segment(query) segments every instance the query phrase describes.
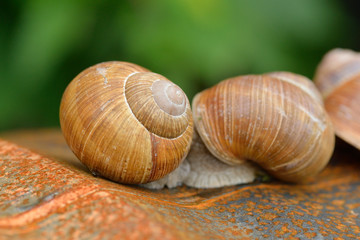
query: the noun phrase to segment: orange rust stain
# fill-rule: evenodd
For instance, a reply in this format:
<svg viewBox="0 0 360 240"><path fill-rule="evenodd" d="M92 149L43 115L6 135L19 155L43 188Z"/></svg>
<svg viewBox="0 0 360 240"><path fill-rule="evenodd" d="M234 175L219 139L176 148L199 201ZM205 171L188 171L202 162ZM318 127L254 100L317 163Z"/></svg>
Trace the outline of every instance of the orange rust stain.
<svg viewBox="0 0 360 240"><path fill-rule="evenodd" d="M266 213L261 217L266 220L272 221L276 218L280 216L274 213L270 212L268 213Z"/></svg>
<svg viewBox="0 0 360 240"><path fill-rule="evenodd" d="M312 238L316 237L317 234L314 232L305 232L304 235L308 238Z"/></svg>
<svg viewBox="0 0 360 240"><path fill-rule="evenodd" d="M22 214L17 215L4 219L0 219L0 227L20 227L47 216L53 212L61 212L61 206L65 204L71 204L75 200L79 199L83 196L93 192L94 188L88 187L83 187L85 188L75 190L63 195L58 198L51 201L47 202L32 209L32 211L25 212Z"/></svg>
<svg viewBox="0 0 360 240"><path fill-rule="evenodd" d="M356 162L360 154L346 150L344 159L334 162L322 172L315 183L302 185L283 184L279 182L257 183L245 186L237 186L218 189L201 190L184 187L170 190L153 191L136 187L117 184L100 178L96 178L73 162L56 158L50 159L10 143L0 140L0 235L25 239L38 238L48 238L55 234L60 237L85 238L170 239L209 239L234 239L241 238L258 239L275 238L298 239L301 235L311 239L317 235L330 238L342 237L357 238L360 234L360 221L358 217L360 204L360 163ZM340 159L343 155L334 156Z"/></svg>
<svg viewBox="0 0 360 240"><path fill-rule="evenodd" d="M338 206L343 206L345 204L345 200L335 199L337 200L333 200L332 203L333 205Z"/></svg>

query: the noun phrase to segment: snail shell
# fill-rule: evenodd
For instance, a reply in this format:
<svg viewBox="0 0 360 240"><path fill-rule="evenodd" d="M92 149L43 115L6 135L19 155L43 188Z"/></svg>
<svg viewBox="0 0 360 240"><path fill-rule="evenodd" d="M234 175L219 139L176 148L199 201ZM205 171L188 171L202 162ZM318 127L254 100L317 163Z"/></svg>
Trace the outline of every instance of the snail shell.
<svg viewBox="0 0 360 240"><path fill-rule="evenodd" d="M360 150L360 66L360 54L351 50L339 49L334 49L325 55L318 67L314 79L315 83L323 95L325 104L325 108L329 115L333 123L337 135L344 140Z"/></svg>
<svg viewBox="0 0 360 240"><path fill-rule="evenodd" d="M193 115L196 128L203 141L211 153L223 162L230 164L239 164L248 160L254 161L268 172L279 179L291 182L303 182L319 173L327 164L332 154L334 146L334 130L324 109L320 95L311 81L301 75L283 72L260 75L241 76L225 80L215 86L196 95L193 100Z"/></svg>
<svg viewBox="0 0 360 240"><path fill-rule="evenodd" d="M188 153L191 143L193 131L193 124L191 111L188 99L180 88L164 77L132 63L114 61L101 63L84 70L69 84L65 91L61 102L60 113L60 121L62 130L67 143L78 158L94 173L105 177L117 182L138 184L156 180L176 169Z"/></svg>

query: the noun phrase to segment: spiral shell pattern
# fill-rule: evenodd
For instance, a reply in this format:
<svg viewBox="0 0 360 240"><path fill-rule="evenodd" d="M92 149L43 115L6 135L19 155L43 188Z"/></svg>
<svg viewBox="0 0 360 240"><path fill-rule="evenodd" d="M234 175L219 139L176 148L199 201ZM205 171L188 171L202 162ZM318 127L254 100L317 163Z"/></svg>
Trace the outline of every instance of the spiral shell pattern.
<svg viewBox="0 0 360 240"><path fill-rule="evenodd" d="M117 182L134 184L151 182L160 178L174 170L186 156L190 148L193 130L192 116L189 102L186 96L180 88L164 77L132 63L114 61L101 63L84 70L71 82L65 91L62 100L60 110L60 121L62 130L67 143L78 158L94 173L105 177Z"/></svg>
<svg viewBox="0 0 360 240"><path fill-rule="evenodd" d="M196 95L193 101L193 113L195 125L203 141L212 154L224 162L230 164L238 164L244 161L250 160L255 162L271 174L280 179L291 182L303 182L320 172L327 164L332 154L334 146L334 135L333 128L324 109L320 95L311 81L302 76L285 72L279 72L262 75L254 75L242 76L224 80L215 86Z"/></svg>

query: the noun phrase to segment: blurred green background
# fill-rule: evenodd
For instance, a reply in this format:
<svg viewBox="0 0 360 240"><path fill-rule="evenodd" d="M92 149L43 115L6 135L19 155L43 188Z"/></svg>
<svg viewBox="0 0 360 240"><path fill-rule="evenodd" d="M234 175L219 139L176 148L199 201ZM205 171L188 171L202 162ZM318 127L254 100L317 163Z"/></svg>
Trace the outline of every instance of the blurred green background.
<svg viewBox="0 0 360 240"><path fill-rule="evenodd" d="M102 61L117 60L133 62L165 76L182 87L191 101L195 93L224 79L232 76L282 70L295 72L311 78L320 59L329 50L336 47L351 48L355 50L359 45L359 26L356 17L357 9L352 6L350 1L332 0L258 0L254 1L230 0L138 0L118 1L112 0L72 1L68 0L56 1L34 0L29 1L9 0L0 2L0 130L54 126L58 126L58 110L62 94L68 83L85 68Z"/></svg>

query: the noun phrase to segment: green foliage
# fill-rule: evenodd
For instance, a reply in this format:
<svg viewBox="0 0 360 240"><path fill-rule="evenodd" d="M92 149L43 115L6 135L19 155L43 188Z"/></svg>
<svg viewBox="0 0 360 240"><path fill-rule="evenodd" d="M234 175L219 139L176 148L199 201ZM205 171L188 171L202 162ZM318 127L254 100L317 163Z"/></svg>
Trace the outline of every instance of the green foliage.
<svg viewBox="0 0 360 240"><path fill-rule="evenodd" d="M0 130L5 128L52 126L58 124L58 112L61 96L67 84L81 71L87 67L102 61L119 60L134 62L167 77L182 87L191 100L195 93L224 79L232 76L282 70L295 72L311 77L320 58L328 50L339 45L346 34L346 18L338 3L334 1L292 0L258 0L254 1L236 0L155 0L117 1L113 0L101 1L55 1L34 0L30 1L5 1L0 8Z"/></svg>

